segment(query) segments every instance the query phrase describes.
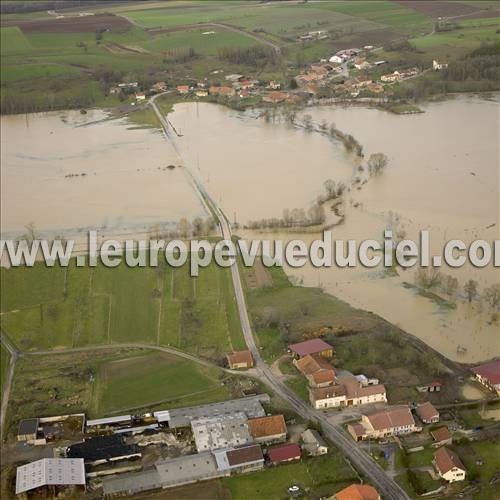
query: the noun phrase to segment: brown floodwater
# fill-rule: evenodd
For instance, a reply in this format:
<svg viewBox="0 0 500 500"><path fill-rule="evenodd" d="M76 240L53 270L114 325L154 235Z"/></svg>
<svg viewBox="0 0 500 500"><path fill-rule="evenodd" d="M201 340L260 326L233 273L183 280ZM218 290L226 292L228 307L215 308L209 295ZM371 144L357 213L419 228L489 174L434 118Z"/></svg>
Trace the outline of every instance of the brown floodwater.
<svg viewBox="0 0 500 500"><path fill-rule="evenodd" d="M103 111L89 111L85 116L75 111L8 116L1 116L1 233L3 238L12 238L24 233L26 225L33 222L41 235L51 236L58 235L70 236L88 229L96 229L106 234L147 232L150 227L157 224L168 227L183 217L190 219L206 214L190 183L190 178L183 168L165 169L168 164L180 164L178 156L160 132L156 130L132 127L126 119L109 119Z"/></svg>
<svg viewBox="0 0 500 500"><path fill-rule="evenodd" d="M453 100L425 105L425 114L400 116L369 108L328 106L306 109L315 122L335 123L338 128L355 136L363 145L367 158L371 153L384 152L389 158L389 165L383 174L369 179L359 190L354 188L345 197L345 223L334 228L333 239L382 240L383 229L402 229L408 238L417 239L418 231L426 229L431 232L431 255L441 253L443 242L454 238L467 242L480 238L491 242L499 236L499 101L464 97ZM243 224L251 220L279 216L284 208L307 208L321 192L325 179L350 182L354 176L368 177L357 171L358 162L345 153L341 145L318 133L309 133L282 123L268 123L251 113L241 113L211 104L179 104L171 116L172 123L183 135L178 139L184 160L195 169L231 219ZM469 304L458 297L455 309L446 308L404 286L405 282L413 284L415 270L399 270L399 276L391 276L379 269L368 270L362 267L318 269L307 265L298 269L285 266L286 273L305 286L318 286L356 306L376 313L421 339L450 358L465 362L476 362L500 354L499 324L491 322L491 309L480 303ZM462 286L466 279L477 279L481 290L500 281L499 270L492 267L480 270L468 265L454 271L444 267L443 272L456 276ZM299 238L310 242L318 235L240 230L243 237L289 240Z"/></svg>

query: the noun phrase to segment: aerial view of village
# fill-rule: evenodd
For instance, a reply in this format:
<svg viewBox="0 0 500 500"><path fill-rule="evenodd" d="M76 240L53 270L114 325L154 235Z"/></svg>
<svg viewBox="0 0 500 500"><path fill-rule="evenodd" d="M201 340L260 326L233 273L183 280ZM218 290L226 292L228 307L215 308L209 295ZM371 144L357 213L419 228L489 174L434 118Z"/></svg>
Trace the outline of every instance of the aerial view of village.
<svg viewBox="0 0 500 500"><path fill-rule="evenodd" d="M342 500L469 499L500 499L500 1L489 0L0 0L0 46L1 162L0 167L1 499L9 499L280 500L297 498Z"/></svg>

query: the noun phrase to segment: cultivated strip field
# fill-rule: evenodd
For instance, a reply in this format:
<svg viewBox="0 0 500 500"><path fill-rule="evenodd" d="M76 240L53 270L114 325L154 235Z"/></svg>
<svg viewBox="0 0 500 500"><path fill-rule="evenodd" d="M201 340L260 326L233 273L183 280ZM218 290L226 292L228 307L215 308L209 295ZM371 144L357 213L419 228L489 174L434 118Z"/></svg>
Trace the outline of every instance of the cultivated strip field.
<svg viewBox="0 0 500 500"><path fill-rule="evenodd" d="M115 343L141 343L172 346L213 359L219 359L228 351L244 347L232 294L229 270L220 268L214 264L201 270L199 278L190 278L187 267L130 268L124 265L113 269L102 266L93 269L76 267L73 262L65 269L60 267L48 268L40 264L32 268L2 269L2 328L20 350L63 348Z"/></svg>

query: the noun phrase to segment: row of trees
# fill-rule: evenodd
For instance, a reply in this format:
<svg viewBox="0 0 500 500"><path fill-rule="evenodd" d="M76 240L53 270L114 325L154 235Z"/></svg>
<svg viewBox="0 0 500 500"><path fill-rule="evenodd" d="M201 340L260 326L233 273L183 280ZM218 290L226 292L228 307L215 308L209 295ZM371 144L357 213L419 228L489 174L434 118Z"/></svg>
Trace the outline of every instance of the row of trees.
<svg viewBox="0 0 500 500"><path fill-rule="evenodd" d="M318 203L316 203L307 210L302 208L286 209L283 210L283 214L281 218L270 218L253 221L249 221L245 228L250 229L277 228L302 227L307 227L324 223L326 219L324 208Z"/></svg>
<svg viewBox="0 0 500 500"><path fill-rule="evenodd" d="M277 56L275 52L272 48L259 45L247 47L223 47L218 50L218 57L233 64L242 64L257 67L262 67L269 63L273 65L276 61Z"/></svg>
<svg viewBox="0 0 500 500"><path fill-rule="evenodd" d="M469 303L477 299L484 301L493 309L500 307L500 284L495 284L486 288L480 294L479 289L479 285L477 281L470 279L466 281L460 291L460 284L457 278L443 273L437 269L433 268L420 268L417 272L415 278L416 285L425 291L439 291L443 292L448 296L453 299L457 297L461 291Z"/></svg>
<svg viewBox="0 0 500 500"><path fill-rule="evenodd" d="M182 238L184 239L193 238L210 235L214 230L216 226L214 219L210 217L205 218L197 217L190 221L186 218L181 218L173 229L164 229L157 225L153 226L150 231L150 239L169 239Z"/></svg>

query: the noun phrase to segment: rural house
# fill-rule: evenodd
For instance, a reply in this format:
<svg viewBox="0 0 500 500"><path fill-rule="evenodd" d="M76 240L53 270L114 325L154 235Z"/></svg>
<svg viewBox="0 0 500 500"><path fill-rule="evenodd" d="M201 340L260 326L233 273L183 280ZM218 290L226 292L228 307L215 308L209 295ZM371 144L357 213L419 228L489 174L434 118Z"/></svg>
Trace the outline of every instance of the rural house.
<svg viewBox="0 0 500 500"><path fill-rule="evenodd" d="M439 422L439 413L433 405L429 402L425 402L423 403L419 403L416 408L416 413L422 422L426 424L430 424Z"/></svg>
<svg viewBox="0 0 500 500"><path fill-rule="evenodd" d="M334 494L333 500L380 500L380 496L377 491L373 487L369 485L359 484L353 484L348 487Z"/></svg>
<svg viewBox="0 0 500 500"><path fill-rule="evenodd" d="M475 375L476 380L491 391L496 392L497 395L500 396L500 359L484 364L478 366L472 369L472 371Z"/></svg>
<svg viewBox="0 0 500 500"><path fill-rule="evenodd" d="M340 380L333 386L317 388L310 388L309 393L310 402L315 409L343 406L355 406L379 402L387 402L386 391L385 386L381 384L371 385L363 385L355 376L349 376Z"/></svg>
<svg viewBox="0 0 500 500"><path fill-rule="evenodd" d="M433 60L433 70L435 71L439 71L448 67L448 64L444 62L435 60Z"/></svg>
<svg viewBox="0 0 500 500"><path fill-rule="evenodd" d="M177 88L178 93L181 94L187 94L189 91L189 86L187 85L178 85Z"/></svg>
<svg viewBox="0 0 500 500"><path fill-rule="evenodd" d="M316 338L302 342L289 345L288 349L297 357L301 358L308 355L316 354L323 357L329 358L333 357L333 347L320 338Z"/></svg>
<svg viewBox="0 0 500 500"><path fill-rule="evenodd" d="M323 455L328 453L328 448L326 443L317 431L313 429L308 429L302 433L301 437L303 444L304 448L310 456L316 456Z"/></svg>
<svg viewBox="0 0 500 500"><path fill-rule="evenodd" d="M416 424L409 407L401 405L392 407L362 416L361 423L351 424L346 428L356 441L359 441L371 438L376 439L407 434L422 430Z"/></svg>
<svg viewBox="0 0 500 500"><path fill-rule="evenodd" d="M248 420L248 426L250 434L257 443L269 443L285 441L286 440L287 430L283 415L274 415L272 416L267 416Z"/></svg>
<svg viewBox="0 0 500 500"><path fill-rule="evenodd" d="M230 369L247 369L253 367L254 365L253 357L250 351L246 350L244 351L236 351L229 354L227 356L228 365Z"/></svg>
<svg viewBox="0 0 500 500"><path fill-rule="evenodd" d="M443 446L434 453L433 463L439 476L449 482L463 481L465 479L466 471L465 467L457 455L447 447Z"/></svg>
<svg viewBox="0 0 500 500"><path fill-rule="evenodd" d="M436 447L444 445L452 445L452 435L449 430L446 426L432 430L430 433L435 442L431 446Z"/></svg>

